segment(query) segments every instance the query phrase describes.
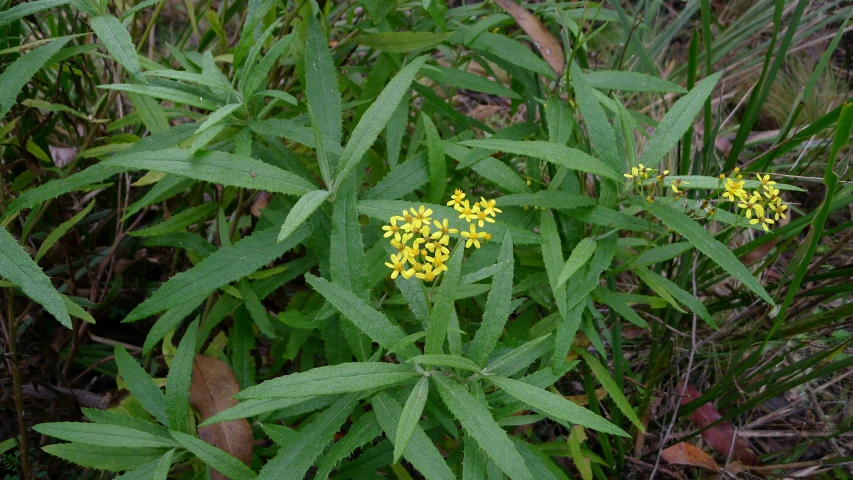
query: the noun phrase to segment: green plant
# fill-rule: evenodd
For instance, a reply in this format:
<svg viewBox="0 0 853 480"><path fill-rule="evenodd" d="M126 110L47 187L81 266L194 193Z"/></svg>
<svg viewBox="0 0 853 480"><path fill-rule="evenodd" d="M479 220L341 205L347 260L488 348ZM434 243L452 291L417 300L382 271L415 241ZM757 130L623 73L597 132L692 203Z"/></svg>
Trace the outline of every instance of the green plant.
<svg viewBox="0 0 853 480"><path fill-rule="evenodd" d="M141 322L160 315L146 330L139 363L120 342L113 352L121 401L108 410L85 409L89 422L45 422L35 432L69 442L44 446L43 451L87 468L126 473L121 478L204 478L208 469L228 478L303 478L315 468L317 478L388 474L409 477L409 465L426 478L566 478L565 456L584 479L621 472L632 440L650 430L648 407L674 354L669 331L691 331L687 373L696 359L698 319L713 336L740 326L722 322L734 308L755 313L756 322L726 345L735 365L700 398L673 413L673 422L713 398L741 412L788 388L849 366L849 357L831 363L832 353L810 355L789 368L759 361L774 345L842 319L791 307L805 281L844 277L844 271L811 269L829 215L853 201L849 186L840 186L834 165L851 134L853 105L846 103L791 134L796 109L771 148L739 167L737 161L780 64L768 55L726 159L712 148L720 124L710 102L724 72L712 72L709 2L687 2L694 12L701 7L703 59L697 33L692 38L684 87L661 77L653 59L675 32L667 29L646 48L620 5L546 3L527 6L534 14L511 2L470 5L451 7L441 0L400 4L384 2L187 2L189 22L169 43L141 56L156 19L170 7L162 0L131 5L89 1L37 0L3 10L0 22L16 38L41 38L6 49L19 55L0 75L3 146L39 168L18 168L1 192L0 269L7 299L5 317L16 396L22 398L16 333L33 305L16 311L16 295L31 299L72 332L64 374L83 356L85 333L95 319ZM765 172L773 160L832 130L833 141L825 165L826 196L820 206L788 223L780 190L794 198L808 191ZM792 242L808 224L812 227L775 291L740 259L763 241ZM101 228L82 228L114 217L117 226L107 245L49 270L69 281L56 288L40 267L68 233L100 238ZM501 129L454 107L453 98L464 91L501 99L520 120ZM117 251L175 249L157 275L117 269ZM205 367L216 371L237 405L192 400ZM647 362L632 366L623 353L625 321L651 337ZM78 141L79 150L66 166L47 154L46 124ZM68 219L55 208L67 195L115 192L119 202L108 209L92 200ZM591 68L589 50L617 31L628 36L606 68ZM43 10L86 21L43 26L25 19ZM799 1L778 53L784 54L807 11ZM731 288L728 303L698 294L723 281ZM566 397L569 376L581 384L587 408ZM265 440L253 453L221 442L230 435L249 445ZM658 122L639 110L660 101L666 107ZM745 247L730 249L733 238L765 232ZM784 2L777 2L770 51L775 45ZM693 144L694 122L703 114L703 139ZM198 366L200 356L218 358L217 367ZM88 298L76 289L88 272ZM755 395L740 405L735 396L743 390ZM101 44L81 41L92 32ZM510 436L504 427L526 427ZM522 40L540 47L538 56Z"/></svg>

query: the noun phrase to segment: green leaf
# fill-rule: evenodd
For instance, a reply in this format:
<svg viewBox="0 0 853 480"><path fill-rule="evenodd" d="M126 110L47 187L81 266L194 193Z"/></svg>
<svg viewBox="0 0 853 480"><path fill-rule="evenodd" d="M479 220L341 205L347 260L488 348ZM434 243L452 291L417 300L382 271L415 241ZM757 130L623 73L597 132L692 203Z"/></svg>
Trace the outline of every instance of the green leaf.
<svg viewBox="0 0 853 480"><path fill-rule="evenodd" d="M313 14L308 16L305 52L305 67L306 95L307 101L315 116L324 143L328 152L331 146L340 146L342 133L342 116L341 95L338 89L337 77L333 59L330 53L328 41L319 23Z"/></svg>
<svg viewBox="0 0 853 480"><path fill-rule="evenodd" d="M327 479L333 468L342 460L350 457L353 452L358 448L363 447L369 442L382 434L382 430L376 418L375 412L371 411L363 415L354 422L345 436L337 441L320 460L317 465L318 469L314 478L319 479Z"/></svg>
<svg viewBox="0 0 853 480"><path fill-rule="evenodd" d="M416 74L424 64L428 57L422 56L413 60L400 71L388 84L382 92L366 111L355 128L340 158L340 170L331 191L336 192L353 169L360 163L363 156L373 144L384 127L396 109L403 96L408 92Z"/></svg>
<svg viewBox="0 0 853 480"><path fill-rule="evenodd" d="M311 230L307 225L294 232L285 242L277 242L277 228L273 227L244 238L230 247L222 248L204 259L193 268L175 275L154 292L152 296L130 312L124 321L134 321L167 310L183 303L189 299L205 296L219 288L252 273L261 267L278 258L286 252L308 238Z"/></svg>
<svg viewBox="0 0 853 480"><path fill-rule="evenodd" d="M294 373L272 379L242 391L235 395L237 400L275 398L295 398L356 392L387 387L413 379L421 375L407 365L370 362L359 362L319 367L300 373Z"/></svg>
<svg viewBox="0 0 853 480"><path fill-rule="evenodd" d="M176 449L172 449L165 454L159 459L155 468L150 477L153 480L167 480L169 471L173 460Z"/></svg>
<svg viewBox="0 0 853 480"><path fill-rule="evenodd" d="M196 134L200 134L212 127L217 126L224 121L233 113L242 107L242 104L234 103L222 107L211 113L199 127L196 132Z"/></svg>
<svg viewBox="0 0 853 480"><path fill-rule="evenodd" d="M216 414L203 422L200 426L206 426L227 421L262 415L267 413L311 403L319 399L308 397L299 397L301 398L277 399L253 400L243 401L236 405ZM330 401L321 406L327 406L331 403ZM323 397L326 399L335 397ZM310 411L314 409L308 409L305 411Z"/></svg>
<svg viewBox="0 0 853 480"><path fill-rule="evenodd" d="M314 213L330 195L330 192L326 190L314 190L302 195L290 211L278 235L278 241L282 241L287 238Z"/></svg>
<svg viewBox="0 0 853 480"><path fill-rule="evenodd" d="M258 296L249 284L250 283L244 278L238 282L239 291L245 303L246 308L260 332L270 338L278 338L279 336L276 332L274 327L269 318L269 314L262 304Z"/></svg>
<svg viewBox="0 0 853 480"><path fill-rule="evenodd" d="M604 303L609 306L612 310L621 315L627 320L640 327L648 329L649 327L646 321L641 318L628 304L620 295L601 286L597 286L593 292L594 297L599 301Z"/></svg>
<svg viewBox="0 0 853 480"><path fill-rule="evenodd" d="M560 271L557 282L557 286L563 285L569 278L588 262L594 253L597 247L595 240L591 237L584 237L577 245L572 252Z"/></svg>
<svg viewBox="0 0 853 480"><path fill-rule="evenodd" d="M592 86L588 82L580 67L573 61L570 67L575 97L582 115L592 149L597 153L604 163L613 168L619 169L620 164L624 165L624 161L620 161L619 155L616 148L616 142L614 132L600 103L596 100Z"/></svg>
<svg viewBox="0 0 853 480"><path fill-rule="evenodd" d="M167 378L166 389L166 406L169 417L169 423L172 429L181 432L188 432L187 420L190 407L190 388L194 358L196 349L196 342L198 330L198 318L189 325L180 342L176 353L172 361Z"/></svg>
<svg viewBox="0 0 853 480"><path fill-rule="evenodd" d="M393 200L400 199L424 185L430 180L429 177L430 169L425 158L425 154L422 152L415 155L392 170L375 185L369 190L363 194L362 199Z"/></svg>
<svg viewBox="0 0 853 480"><path fill-rule="evenodd" d="M166 399L163 393L148 374L137 362L134 358L129 355L123 346L116 344L114 354L119 373L123 379L129 391L139 402L146 411L154 416L159 422L168 427L170 426L169 415L167 414Z"/></svg>
<svg viewBox="0 0 853 480"><path fill-rule="evenodd" d="M648 165L656 165L681 139L686 131L693 125L695 117L703 107L706 100L711 94L723 72L719 72L706 78L676 102L666 114L657 127L654 135L649 141L640 159L641 163Z"/></svg>
<svg viewBox="0 0 853 480"><path fill-rule="evenodd" d="M0 226L0 277L10 282L21 289L25 295L43 306L47 312L54 316L60 323L68 328L72 328L72 324L66 307L61 297L52 284L50 280L32 259L28 253L20 246L6 229Z"/></svg>
<svg viewBox="0 0 853 480"><path fill-rule="evenodd" d="M414 363L421 365L433 365L449 367L475 372L479 372L482 370L480 366L475 363L470 359L456 355L440 354L427 354L414 357L408 360Z"/></svg>
<svg viewBox="0 0 853 480"><path fill-rule="evenodd" d="M302 427L296 437L288 444L287 448L281 448L274 458L268 461L259 474L258 479L263 480L303 480L307 472L316 459L322 454L325 447L330 443L357 403L357 397L354 393L341 398L328 408L315 417L313 421Z"/></svg>
<svg viewBox="0 0 853 480"><path fill-rule="evenodd" d="M550 347L548 340L551 334L548 334L530 341L502 355L487 366L483 371L485 375L494 375L509 376L514 374L529 366L534 361L546 353Z"/></svg>
<svg viewBox="0 0 853 480"><path fill-rule="evenodd" d="M432 203L442 203L447 182L447 168L444 151L438 130L430 118L424 113L422 113L423 120L426 133L427 141L429 165L429 188L428 201Z"/></svg>
<svg viewBox="0 0 853 480"><path fill-rule="evenodd" d="M467 351L467 356L480 366L484 366L496 346L511 312L512 306L512 284L514 269L513 244L511 236L508 232L502 244L497 264L507 264L495 274L487 299L482 322Z"/></svg>
<svg viewBox="0 0 853 480"><path fill-rule="evenodd" d="M83 408L82 411L85 416L97 424L114 425L132 429L137 431L141 431L161 438L168 444L174 445L175 444L166 428L151 422L150 420L140 418L132 417L126 413L120 413L116 411L104 410L89 408Z"/></svg>
<svg viewBox="0 0 853 480"><path fill-rule="evenodd" d="M451 254L451 258L447 261L448 269L444 274L434 302L426 337L424 350L425 354L441 354L447 334L447 330L450 320L455 308L454 297L459 284L464 249L459 245Z"/></svg>
<svg viewBox="0 0 853 480"><path fill-rule="evenodd" d="M346 312L346 316L354 323L359 330L386 349L390 349L405 338L405 335L399 326L395 325L383 314L375 310L366 302L351 292L332 282L310 274L305 275L306 282L340 312ZM410 345L399 352L405 357L411 357L417 355L417 349Z"/></svg>
<svg viewBox="0 0 853 480"><path fill-rule="evenodd" d="M185 448L213 469L234 480L251 480L257 477L254 471L239 460L228 453L199 439L184 433L172 431L170 435Z"/></svg>
<svg viewBox="0 0 853 480"><path fill-rule="evenodd" d="M431 439L425 433L418 424L420 412L417 412L414 418L410 417L408 426L412 430L407 444L401 446L401 454L428 480L437 479L455 479L455 477ZM405 413L403 408L392 398L384 392L375 396L371 403L376 413L376 417L387 437L395 442L395 458L399 458L396 453L399 446L396 441L402 435L406 434L401 427ZM426 390L422 399L426 399Z"/></svg>
<svg viewBox="0 0 853 480"><path fill-rule="evenodd" d="M597 358L584 350L574 347L575 352L581 355L592 371L597 380L601 383L607 393L619 409L636 427L639 431L644 433L645 429L642 423L637 416L624 394L610 374L609 370L602 365Z"/></svg>
<svg viewBox="0 0 853 480"><path fill-rule="evenodd" d="M85 310L79 305L73 301L67 296L60 294L61 298L70 316L72 316L93 324L96 323L93 317Z"/></svg>
<svg viewBox="0 0 853 480"><path fill-rule="evenodd" d="M492 417L488 410L478 399L473 396L462 386L450 379L439 375L435 375L431 377L435 382L442 398L450 411L461 423L466 434L474 438L483 450L501 470L511 478L515 480L534 479L527 469L523 458L515 448L507 434Z"/></svg>
<svg viewBox="0 0 853 480"><path fill-rule="evenodd" d="M155 236L182 231L188 227L196 224L205 219L219 207L215 202L207 202L195 207L189 208L153 226L144 229L129 232L130 235L142 237Z"/></svg>
<svg viewBox="0 0 853 480"><path fill-rule="evenodd" d="M625 92L643 92L676 93L682 94L688 91L680 86L666 80L643 73L626 71L597 70L588 72L585 75L586 79L592 87L602 90L619 90Z"/></svg>
<svg viewBox="0 0 853 480"><path fill-rule="evenodd" d="M65 235L68 231L89 214L94 206L94 199L85 208L66 221L61 224L50 232L40 246L35 258L35 262L39 261L61 237Z"/></svg>
<svg viewBox="0 0 853 480"><path fill-rule="evenodd" d="M775 305L772 298L749 271L726 246L715 239L702 227L688 216L680 211L659 202L650 204L639 198L631 198L632 203L642 208L661 220L667 226L682 235L698 249L718 265L771 305Z"/></svg>
<svg viewBox="0 0 853 480"><path fill-rule="evenodd" d="M0 118L6 117L12 106L16 104L17 96L35 73L39 71L72 37L61 37L37 48L15 60L12 64L8 65L0 75ZM5 12L0 12L0 25L4 19L3 16L9 15L16 8L13 8ZM28 4L21 4L17 7L21 7ZM13 22L15 15L11 15ZM54 5L44 7L49 8Z"/></svg>
<svg viewBox="0 0 853 480"><path fill-rule="evenodd" d="M671 187L672 183L681 182L677 185L684 190L695 189L699 189L716 190L720 191L724 189L725 182L716 177L693 175L678 175L676 176L666 176L659 184L663 187ZM753 179L743 179L744 184L743 188L749 190L756 190L761 188L761 181ZM801 192L808 191L795 185L778 183L773 187L782 190ZM650 180L646 183L649 185L657 180Z"/></svg>
<svg viewBox="0 0 853 480"><path fill-rule="evenodd" d="M466 29L462 28L456 31L451 40L455 43L466 46L480 53L488 55L493 59L497 58L505 62L531 72L539 74L556 81L557 77L554 70L543 60L523 44L506 36L484 31L476 36L471 42L466 42Z"/></svg>
<svg viewBox="0 0 853 480"><path fill-rule="evenodd" d="M42 434L68 441L97 446L138 448L151 447L172 447L174 443L167 439L138 430L122 426L93 423L71 422L57 422L53 423L45 423L34 426L34 430Z"/></svg>
<svg viewBox="0 0 853 480"><path fill-rule="evenodd" d="M73 0L36 0L34 1L22 2L4 11L0 12L0 28L17 20L44 10L53 8L70 3Z"/></svg>
<svg viewBox="0 0 853 480"><path fill-rule="evenodd" d="M534 410L553 419L580 425L601 432L628 437L628 433L587 409L579 406L563 397L524 382L507 378L495 376L490 376L486 378L496 386L500 388L511 396L530 406Z"/></svg>
<svg viewBox="0 0 853 480"><path fill-rule="evenodd" d="M158 99L165 100L198 108L203 110L214 111L221 107L219 104L204 100L204 98L196 96L190 93L165 86L158 85L114 84L108 85L99 85L98 88L138 94Z"/></svg>
<svg viewBox="0 0 853 480"><path fill-rule="evenodd" d="M450 37L454 33L414 32L383 32L381 33L363 34L354 38L351 42L363 45L381 51L393 53L403 53L433 47L441 43Z"/></svg>
<svg viewBox="0 0 853 480"><path fill-rule="evenodd" d="M397 463L407 448L411 437L413 433L418 426L427 398L429 390L429 380L427 376L422 376L411 392L403 408L396 426L397 432L393 439L394 447L394 463Z"/></svg>
<svg viewBox="0 0 853 480"><path fill-rule="evenodd" d="M540 190L535 193L517 194L506 195L497 198L497 206L537 206L541 208L545 208L561 210L572 210L576 208L595 205L596 200L585 195L557 190Z"/></svg>
<svg viewBox="0 0 853 480"><path fill-rule="evenodd" d="M106 14L97 16L91 18L89 23L94 32L104 45L109 53L131 76L135 76L141 73L140 65L132 39L126 27L113 15Z"/></svg>
<svg viewBox="0 0 853 480"><path fill-rule="evenodd" d="M104 161L100 165L120 167L131 169L165 172L208 182L251 189L258 189L290 195L302 195L316 188L299 176L259 160L249 157L217 151L203 151L191 156L186 149L165 149L152 152L136 153L116 156Z"/></svg>
<svg viewBox="0 0 853 480"><path fill-rule="evenodd" d="M475 74L460 69L437 66L430 66L423 71L424 75L436 81L446 83L461 89L465 89L520 100L523 98L518 93L496 82Z"/></svg>
<svg viewBox="0 0 853 480"><path fill-rule="evenodd" d="M611 179L621 181L618 174L610 167L599 160L579 150L545 141L520 141L493 139L483 139L479 140L468 140L459 143L466 146L483 148L496 151L537 158L571 169L602 176Z"/></svg>
<svg viewBox="0 0 853 480"><path fill-rule="evenodd" d="M505 190L514 193L519 193L523 194L530 191L528 186L515 169L500 160L488 156L470 166L471 169L481 176L489 180Z"/></svg>
<svg viewBox="0 0 853 480"><path fill-rule="evenodd" d="M650 270L643 268L632 268L633 271L646 283L656 291L663 289L676 300L680 302L690 310L695 313L714 329L719 329L714 320L702 302L690 293L686 291L670 280Z"/></svg>
<svg viewBox="0 0 853 480"><path fill-rule="evenodd" d="M98 446L74 443L47 445L40 448L45 452L84 467L115 472L130 470L152 462L156 461L167 452L168 448L153 448L149 447L139 448L133 448Z"/></svg>

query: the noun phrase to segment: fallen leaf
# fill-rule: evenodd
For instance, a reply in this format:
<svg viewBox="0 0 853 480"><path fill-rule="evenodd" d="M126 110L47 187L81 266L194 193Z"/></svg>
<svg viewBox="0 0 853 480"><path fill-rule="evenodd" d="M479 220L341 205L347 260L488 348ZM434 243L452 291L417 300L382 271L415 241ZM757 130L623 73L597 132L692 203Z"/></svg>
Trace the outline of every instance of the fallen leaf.
<svg viewBox="0 0 853 480"><path fill-rule="evenodd" d="M560 44L554 36L540 20L527 10L516 3L512 0L495 0L496 3L510 14L522 28L533 40L535 45L542 56L555 71L558 76L562 76L566 68L565 60L562 48Z"/></svg>
<svg viewBox="0 0 853 480"><path fill-rule="evenodd" d="M728 456L730 451L732 452L731 458L745 465L753 466L759 464L759 460L756 454L751 450L746 441L736 436L731 422L721 422L707 429L700 433L708 444L723 455ZM718 411L709 402L694 410L690 417L694 424L700 428L704 428L722 418ZM701 397L701 392L689 385L688 385L681 400L682 406ZM683 385L680 381L677 386L677 391L682 393Z"/></svg>
<svg viewBox="0 0 853 480"><path fill-rule="evenodd" d="M681 442L662 451L662 458L671 464L688 465L694 466L716 471L719 471L719 467L713 458L705 452L693 445L685 442Z"/></svg>
<svg viewBox="0 0 853 480"><path fill-rule="evenodd" d="M238 401L232 398L240 389L233 372L226 363L218 359L203 355L196 355L193 362L193 370L190 397L191 406L200 412L202 422L214 415L236 405ZM251 465L253 450L253 437L250 424L244 419L238 419L198 428L199 437L206 442L227 452L247 465ZM213 470L210 476L212 480L225 480L229 478Z"/></svg>
<svg viewBox="0 0 853 480"><path fill-rule="evenodd" d="M270 197L270 194L266 192L260 192L253 203L250 207L250 213L256 217L260 217L261 213L261 210L267 208Z"/></svg>

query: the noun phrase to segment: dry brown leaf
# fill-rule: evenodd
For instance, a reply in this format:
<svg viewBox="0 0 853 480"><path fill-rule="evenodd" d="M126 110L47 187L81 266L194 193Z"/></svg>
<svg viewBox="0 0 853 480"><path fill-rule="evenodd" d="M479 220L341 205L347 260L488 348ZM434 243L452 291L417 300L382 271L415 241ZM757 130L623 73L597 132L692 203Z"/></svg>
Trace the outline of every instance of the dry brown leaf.
<svg viewBox="0 0 853 480"><path fill-rule="evenodd" d="M565 396L566 399L580 406L586 406L589 402L589 397L585 394L580 395L573 395ZM600 388L595 391L597 400L600 401L607 396L607 392L604 388Z"/></svg>
<svg viewBox="0 0 853 480"><path fill-rule="evenodd" d="M535 45L542 56L555 71L558 76L562 76L566 67L564 54L561 45L554 36L538 18L512 0L494 0L494 2L508 12L533 40Z"/></svg>
<svg viewBox="0 0 853 480"><path fill-rule="evenodd" d="M239 403L231 397L241 389L231 368L221 360L203 355L196 355L194 359L190 398L191 406L200 412L202 422L214 415ZM227 452L247 465L251 465L253 450L253 437L250 424L244 419L238 419L198 428L199 437L206 442ZM214 480L225 480L229 478L213 470L210 478Z"/></svg>
<svg viewBox="0 0 853 480"><path fill-rule="evenodd" d="M688 465L694 466L716 471L719 471L719 467L713 458L705 452L693 445L685 442L681 442L662 451L662 458L671 464Z"/></svg>

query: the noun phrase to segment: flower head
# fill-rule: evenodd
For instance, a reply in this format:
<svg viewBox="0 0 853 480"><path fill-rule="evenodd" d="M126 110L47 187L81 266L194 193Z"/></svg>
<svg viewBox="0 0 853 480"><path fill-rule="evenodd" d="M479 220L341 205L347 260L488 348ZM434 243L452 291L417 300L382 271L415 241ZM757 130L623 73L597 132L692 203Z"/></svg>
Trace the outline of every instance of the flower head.
<svg viewBox="0 0 853 480"><path fill-rule="evenodd" d="M430 282L434 281L440 273L440 271L433 271L433 264L425 264L421 270L421 271L416 273L415 276L425 281Z"/></svg>
<svg viewBox="0 0 853 480"><path fill-rule="evenodd" d="M497 213L502 213L502 210L498 209L495 205L497 201L495 199L487 200L482 196L479 204L483 211L488 215L495 217Z"/></svg>
<svg viewBox="0 0 853 480"><path fill-rule="evenodd" d="M437 220L434 220L433 223L437 230L433 235L434 236L439 233L442 235L454 234L458 233L458 229L448 227L448 220L445 218L442 223Z"/></svg>
<svg viewBox="0 0 853 480"><path fill-rule="evenodd" d="M452 206L456 208L460 206L463 199L464 199L465 195L460 189L456 189L454 194L451 196L452 200L447 202L447 206Z"/></svg>
<svg viewBox="0 0 853 480"><path fill-rule="evenodd" d="M388 238L399 232L400 228L397 224L397 219L400 217L391 217L391 223L382 227L382 230L386 231L383 238Z"/></svg>
<svg viewBox="0 0 853 480"><path fill-rule="evenodd" d="M473 244L478 250L481 247L479 240L481 237L481 233L476 231L476 226L472 223L469 231L462 231L460 235L467 239L465 246L466 248L470 248Z"/></svg>
<svg viewBox="0 0 853 480"><path fill-rule="evenodd" d="M469 203L466 199L457 210L460 212L459 219L464 219L469 223L473 220L477 218L477 214L480 210L478 204L475 204L472 208Z"/></svg>
<svg viewBox="0 0 853 480"><path fill-rule="evenodd" d="M390 258L392 262L385 262L386 266L392 269L391 278L396 279L400 275L407 279L414 275L415 271L412 269L407 270L405 267L405 260L402 254L392 254Z"/></svg>

